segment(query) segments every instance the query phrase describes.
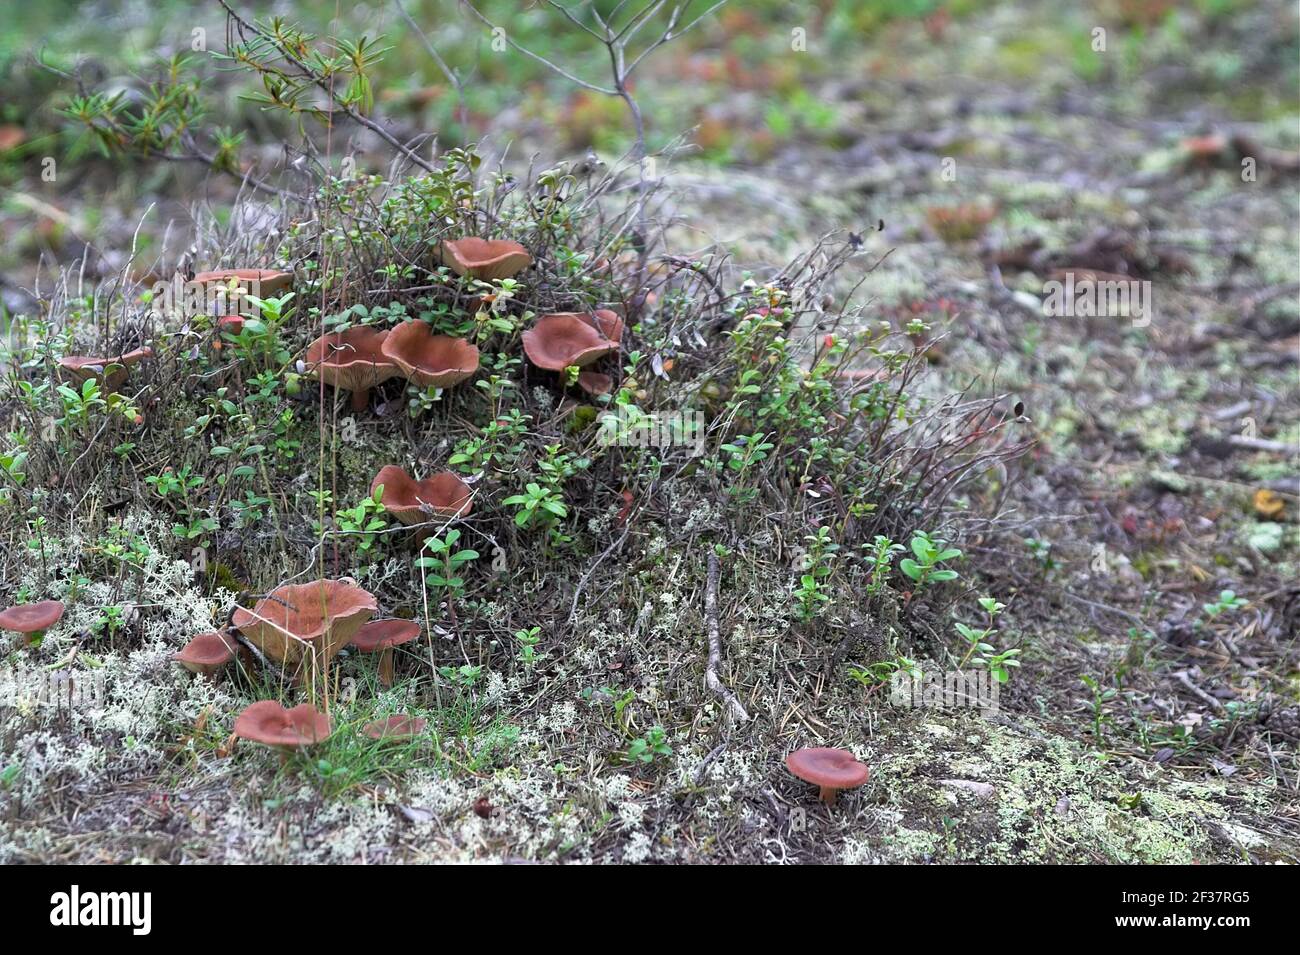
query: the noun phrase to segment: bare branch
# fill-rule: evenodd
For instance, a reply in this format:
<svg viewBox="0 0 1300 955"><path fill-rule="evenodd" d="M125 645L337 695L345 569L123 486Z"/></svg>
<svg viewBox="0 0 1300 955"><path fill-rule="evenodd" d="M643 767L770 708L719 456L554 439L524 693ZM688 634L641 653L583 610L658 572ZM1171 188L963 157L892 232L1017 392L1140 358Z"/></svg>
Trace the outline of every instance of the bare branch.
<svg viewBox="0 0 1300 955"><path fill-rule="evenodd" d="M270 42L283 57L297 67L303 77L309 80L326 94L338 109L360 125L370 130L404 155L407 159L427 172L434 172L436 167L417 153L409 149L381 125L358 111L354 107L338 102L331 84L321 78L318 73L296 55L270 37ZM254 24L243 19L230 5L227 0L217 0L229 16L240 28L242 37L244 31L266 38L266 34Z"/></svg>
<svg viewBox="0 0 1300 955"><path fill-rule="evenodd" d="M458 120L463 127L467 125L468 115L463 85L457 76L405 8L400 0L394 0L394 5L416 35L427 52L447 79L453 86L456 92L458 103Z"/></svg>
<svg viewBox="0 0 1300 955"><path fill-rule="evenodd" d="M467 0L461 0L462 5L469 9L477 19L493 31L500 29L501 33L508 45L517 51L552 70L552 71L585 89L611 96L619 95L617 90L593 84L574 75L560 66L519 44L510 37L509 33L492 22L471 3Z"/></svg>

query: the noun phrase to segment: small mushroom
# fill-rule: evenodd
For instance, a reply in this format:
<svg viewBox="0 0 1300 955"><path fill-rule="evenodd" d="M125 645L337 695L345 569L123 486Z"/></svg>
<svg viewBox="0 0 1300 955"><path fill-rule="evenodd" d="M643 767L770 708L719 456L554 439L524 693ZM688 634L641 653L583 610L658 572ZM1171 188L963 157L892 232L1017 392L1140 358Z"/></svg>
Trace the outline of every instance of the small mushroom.
<svg viewBox="0 0 1300 955"><path fill-rule="evenodd" d="M64 612L64 604L56 600L49 600L31 604L22 604L9 607L0 613L0 630L13 632L23 635L27 645L37 645L47 629L60 620Z"/></svg>
<svg viewBox="0 0 1300 955"><path fill-rule="evenodd" d="M618 351L623 327L622 319L613 311L599 310L592 313L553 313L542 316L522 336L525 352L530 361L539 368L558 371L571 366L586 366L607 355Z"/></svg>
<svg viewBox="0 0 1300 955"><path fill-rule="evenodd" d="M427 719L400 714L368 723L362 729L363 734L374 740L393 741L409 740L423 734L427 726Z"/></svg>
<svg viewBox="0 0 1300 955"><path fill-rule="evenodd" d="M797 777L820 787L820 798L828 806L834 805L839 790L855 788L865 783L869 776L869 769L857 760L851 752L836 748L804 748L792 752L786 759L787 769Z"/></svg>
<svg viewBox="0 0 1300 955"><path fill-rule="evenodd" d="M146 346L111 357L66 356L59 360L59 367L65 377L79 384L92 379L98 381L111 391L117 391L127 380L131 367L153 354L152 349Z"/></svg>
<svg viewBox="0 0 1300 955"><path fill-rule="evenodd" d="M445 471L417 481L396 465L387 465L381 469L372 482L371 496L382 486L382 502L386 510L404 524L409 525L424 522L428 515L421 505L427 505L434 515L442 517L462 517L469 513L471 506L471 488L453 473Z"/></svg>
<svg viewBox="0 0 1300 955"><path fill-rule="evenodd" d="M472 376L479 367L479 350L466 339L435 334L429 324L419 320L410 320L390 330L382 346L383 356L398 367L408 380L422 387L433 386L443 388L454 386Z"/></svg>
<svg viewBox="0 0 1300 955"><path fill-rule="evenodd" d="M226 315L217 318L215 325L215 333L212 345L213 349L219 351L223 348L225 344L223 337L226 333L237 337L242 333L245 321L244 316L236 315Z"/></svg>
<svg viewBox="0 0 1300 955"><path fill-rule="evenodd" d="M463 276L467 274L476 279L487 281L512 277L530 266L533 260L527 250L519 243L509 240L492 240L475 237L468 237L463 239L442 241L439 248L441 261L459 275Z"/></svg>
<svg viewBox="0 0 1300 955"><path fill-rule="evenodd" d="M199 634L191 639L182 650L172 656L173 660L189 672L212 677L236 658L236 644L232 638L220 632L214 631Z"/></svg>
<svg viewBox="0 0 1300 955"><path fill-rule="evenodd" d="M582 370L579 375L577 381L578 386L586 393L596 396L608 394L613 389L613 380L611 376L598 372L587 370Z"/></svg>
<svg viewBox="0 0 1300 955"><path fill-rule="evenodd" d="M329 716L318 711L309 704L301 704L290 709L273 700L261 700L244 709L236 719L233 730L235 736L279 749L286 754L292 750L324 741L331 734L331 724Z"/></svg>
<svg viewBox="0 0 1300 955"><path fill-rule="evenodd" d="M373 621L363 626L353 639L351 644L361 653L379 653L378 674L381 684L386 687L391 686L394 678L393 647L409 642L419 636L421 626L415 621L397 618Z"/></svg>
<svg viewBox="0 0 1300 955"><path fill-rule="evenodd" d="M225 269L201 272L195 275L193 281L206 287L210 286L219 289L229 288L233 282L234 287L244 293L251 294L262 299L275 297L292 287L293 273L268 269ZM259 312L250 303L244 305L241 294L241 309L247 314L256 316Z"/></svg>
<svg viewBox="0 0 1300 955"><path fill-rule="evenodd" d="M354 326L345 331L327 334L313 341L307 350L304 360L309 372L336 389L351 390L351 409L356 412L364 411L368 405L370 388L401 373L398 368L381 350L389 332L365 326Z"/></svg>

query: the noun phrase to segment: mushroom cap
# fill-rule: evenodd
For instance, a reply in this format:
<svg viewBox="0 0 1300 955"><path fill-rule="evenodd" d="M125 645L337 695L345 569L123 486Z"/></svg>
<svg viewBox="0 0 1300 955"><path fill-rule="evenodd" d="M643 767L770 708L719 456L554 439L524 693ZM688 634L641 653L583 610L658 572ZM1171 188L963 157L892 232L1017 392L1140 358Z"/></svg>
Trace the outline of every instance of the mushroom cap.
<svg viewBox="0 0 1300 955"><path fill-rule="evenodd" d="M572 365L584 366L618 350L623 327L622 319L613 311L599 310L592 313L553 313L542 316L522 336L525 352L532 363L543 369L559 371Z"/></svg>
<svg viewBox="0 0 1300 955"><path fill-rule="evenodd" d="M408 642L418 637L420 633L420 625L416 621L399 618L372 621L364 625L352 639L351 644L360 652L371 653Z"/></svg>
<svg viewBox="0 0 1300 955"><path fill-rule="evenodd" d="M421 503L429 505L435 515L445 517L463 517L471 511L471 488L453 473L445 470L422 480L414 480L399 466L389 465L382 468L371 483L372 497L379 486L383 486L382 502L386 510L404 524L423 523L429 515L421 509Z"/></svg>
<svg viewBox="0 0 1300 955"><path fill-rule="evenodd" d="M65 608L62 602L55 600L49 600L31 604L22 604L9 607L0 613L0 630L28 634L42 632L52 626L62 617Z"/></svg>
<svg viewBox="0 0 1300 955"><path fill-rule="evenodd" d="M182 650L172 656L173 661L192 673L210 674L229 663L235 658L234 640L220 632L213 631L199 634L191 639Z"/></svg>
<svg viewBox="0 0 1300 955"><path fill-rule="evenodd" d="M383 739L396 740L408 739L421 735L427 726L427 720L423 718L413 717L403 714L398 714L384 719L371 722L364 726L362 732L372 739L379 740Z"/></svg>
<svg viewBox="0 0 1300 955"><path fill-rule="evenodd" d="M419 320L410 320L392 329L382 344L382 354L389 361L395 364L408 379L420 386L450 387L472 376L479 367L479 350L466 339L434 334L429 324Z"/></svg>
<svg viewBox="0 0 1300 955"><path fill-rule="evenodd" d="M195 275L193 281L204 285L213 284L226 285L234 278L242 285L246 283L257 283L257 297L264 298L271 297L291 286L293 278L293 273L269 269L225 269L200 272Z"/></svg>
<svg viewBox="0 0 1300 955"><path fill-rule="evenodd" d="M596 396L608 394L613 389L613 380L611 376L598 372L585 370L579 373L577 383L583 391Z"/></svg>
<svg viewBox="0 0 1300 955"><path fill-rule="evenodd" d="M367 326L354 326L344 331L330 333L318 338L309 345L304 357L310 373L334 388L354 391L369 388L400 373L396 365L382 353L381 347L390 333Z"/></svg>
<svg viewBox="0 0 1300 955"><path fill-rule="evenodd" d="M264 700L253 703L243 710L235 721L233 732L238 737L276 747L301 747L322 741L330 736L331 724L329 716L318 711L309 704L301 704L290 709L273 700Z"/></svg>
<svg viewBox="0 0 1300 955"><path fill-rule="evenodd" d="M475 237L468 237L455 240L443 240L439 247L440 259L458 275L470 275L474 278L487 281L512 277L530 266L533 260L527 250L519 243L509 240L492 240Z"/></svg>
<svg viewBox="0 0 1300 955"><path fill-rule="evenodd" d="M66 376L80 383L93 379L102 382L112 389L120 387L127 379L130 367L154 353L147 345L134 350L110 357L66 356L59 360L59 366Z"/></svg>
<svg viewBox="0 0 1300 955"><path fill-rule="evenodd" d="M228 333L238 336L243 330L245 320L244 316L231 314L219 317L216 321L215 326L218 333Z"/></svg>
<svg viewBox="0 0 1300 955"><path fill-rule="evenodd" d="M803 748L788 754L786 765L790 772L801 779L816 785L837 790L855 788L865 783L870 775L867 766L859 762L851 752L836 748Z"/></svg>
<svg viewBox="0 0 1300 955"><path fill-rule="evenodd" d="M265 654L281 664L293 664L299 661L308 647L312 647L321 662L327 661L349 642L378 609L374 596L359 587L341 580L324 579L305 584L280 586L258 602L252 610L237 606L231 623Z"/></svg>

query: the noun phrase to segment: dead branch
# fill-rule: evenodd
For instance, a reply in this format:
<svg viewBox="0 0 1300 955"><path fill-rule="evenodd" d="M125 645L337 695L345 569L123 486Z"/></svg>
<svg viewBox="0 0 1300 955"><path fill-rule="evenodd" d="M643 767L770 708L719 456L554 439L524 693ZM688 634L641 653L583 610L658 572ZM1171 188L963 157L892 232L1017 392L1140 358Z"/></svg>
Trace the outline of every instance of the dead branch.
<svg viewBox="0 0 1300 955"><path fill-rule="evenodd" d="M720 567L717 554L710 549L708 556L707 579L704 606L708 639L708 659L705 679L706 687L715 695L724 701L734 720L740 723L747 722L750 717L734 693L721 680L718 674L721 658L721 642L719 626L717 597L720 575Z"/></svg>

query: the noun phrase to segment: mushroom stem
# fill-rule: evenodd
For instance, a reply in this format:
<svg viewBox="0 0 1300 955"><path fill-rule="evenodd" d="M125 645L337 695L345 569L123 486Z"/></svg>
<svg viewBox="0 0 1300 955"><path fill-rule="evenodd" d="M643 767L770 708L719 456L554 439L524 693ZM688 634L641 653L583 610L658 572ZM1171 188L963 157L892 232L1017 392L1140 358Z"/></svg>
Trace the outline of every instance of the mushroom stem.
<svg viewBox="0 0 1300 955"><path fill-rule="evenodd" d="M394 666L393 651L391 647L385 647L380 651L378 665L378 677L381 684L385 687L390 687L394 679Z"/></svg>
<svg viewBox="0 0 1300 955"><path fill-rule="evenodd" d="M820 798L827 806L831 806L835 805L838 789L827 786L820 786Z"/></svg>
<svg viewBox="0 0 1300 955"><path fill-rule="evenodd" d="M351 394L351 410L355 412L363 412L368 408L369 402L370 388L364 388L354 389Z"/></svg>

